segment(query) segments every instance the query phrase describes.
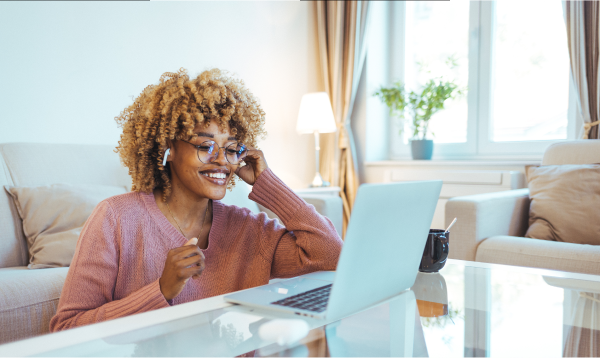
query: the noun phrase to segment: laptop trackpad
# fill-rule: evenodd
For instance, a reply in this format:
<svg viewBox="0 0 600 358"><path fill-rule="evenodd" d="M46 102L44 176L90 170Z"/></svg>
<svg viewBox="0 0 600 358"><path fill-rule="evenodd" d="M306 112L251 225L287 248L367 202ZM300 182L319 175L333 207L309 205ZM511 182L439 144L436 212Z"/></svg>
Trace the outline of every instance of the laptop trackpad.
<svg viewBox="0 0 600 358"><path fill-rule="evenodd" d="M267 285L263 286L255 287L257 289L274 293L279 294L277 299L281 299L287 297L302 293L307 291L313 289L327 285L330 282L325 282L321 280L308 279L300 277L293 279L282 281Z"/></svg>

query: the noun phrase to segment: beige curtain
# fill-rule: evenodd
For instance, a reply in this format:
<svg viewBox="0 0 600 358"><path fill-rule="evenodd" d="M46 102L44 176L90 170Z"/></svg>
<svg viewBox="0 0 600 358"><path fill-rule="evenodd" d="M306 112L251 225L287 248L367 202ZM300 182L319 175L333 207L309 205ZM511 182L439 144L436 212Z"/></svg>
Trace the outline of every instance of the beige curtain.
<svg viewBox="0 0 600 358"><path fill-rule="evenodd" d="M595 1L565 1L564 9L571 66L573 79L577 89L579 107L578 116L583 119L584 124L579 136L585 139L599 139L599 127L600 123L599 106L599 100L600 92L598 86L599 64L600 38L599 34L600 4Z"/></svg>
<svg viewBox="0 0 600 358"><path fill-rule="evenodd" d="M368 1L317 1L317 26L320 58L326 91L329 95L338 127L338 132L333 134L321 134L321 143L320 172L325 180L340 186L344 208L343 227L344 238L358 185L358 176L356 155L350 123L351 114L366 53L366 34L368 18Z"/></svg>

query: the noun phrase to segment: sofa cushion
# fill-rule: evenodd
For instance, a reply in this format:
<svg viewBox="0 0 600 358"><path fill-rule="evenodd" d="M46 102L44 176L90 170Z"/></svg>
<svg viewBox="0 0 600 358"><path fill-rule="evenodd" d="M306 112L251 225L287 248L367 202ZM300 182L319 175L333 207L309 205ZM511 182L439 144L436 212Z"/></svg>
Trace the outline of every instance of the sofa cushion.
<svg viewBox="0 0 600 358"><path fill-rule="evenodd" d="M527 173L531 202L529 216L529 227L525 236L538 239L585 244L600 245L600 165L594 164L584 165L553 165L530 168Z"/></svg>
<svg viewBox="0 0 600 358"><path fill-rule="evenodd" d="M549 269L600 275L600 246L540 240L522 237L504 236L493 236L483 241L477 248L476 261L482 262Z"/></svg>
<svg viewBox="0 0 600 358"><path fill-rule="evenodd" d="M62 288L69 268L58 268L43 270L29 270L24 266L0 269L0 344L22 339L49 332L49 320L55 314Z"/></svg>
<svg viewBox="0 0 600 358"><path fill-rule="evenodd" d="M6 190L12 195L20 216L23 221L23 229L29 246L30 262L28 267L32 269L69 266L75 251L77 240L85 222L99 202L109 197L126 193L126 187L91 185L53 184L53 185L33 187L23 187L5 186Z"/></svg>

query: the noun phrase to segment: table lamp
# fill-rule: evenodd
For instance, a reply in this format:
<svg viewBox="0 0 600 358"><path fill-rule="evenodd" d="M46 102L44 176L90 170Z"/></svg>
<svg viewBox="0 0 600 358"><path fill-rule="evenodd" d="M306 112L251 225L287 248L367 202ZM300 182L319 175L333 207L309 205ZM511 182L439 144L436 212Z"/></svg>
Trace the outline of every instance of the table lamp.
<svg viewBox="0 0 600 358"><path fill-rule="evenodd" d="M330 133L335 132L337 128L328 94L325 92L319 92L315 93L310 93L303 95L300 106L296 130L300 134L314 133L315 138L316 160L316 174L310 186L313 187L325 187L330 186L330 183L323 180L319 172L319 150L320 152L319 137L319 133Z"/></svg>

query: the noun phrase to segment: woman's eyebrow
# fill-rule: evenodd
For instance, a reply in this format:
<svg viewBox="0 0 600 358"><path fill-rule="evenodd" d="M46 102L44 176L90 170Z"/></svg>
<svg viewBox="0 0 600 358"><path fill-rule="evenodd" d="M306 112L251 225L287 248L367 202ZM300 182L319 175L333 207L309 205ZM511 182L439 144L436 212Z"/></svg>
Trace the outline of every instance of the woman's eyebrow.
<svg viewBox="0 0 600 358"><path fill-rule="evenodd" d="M201 137L205 137L214 138L214 135L210 133L201 132L197 132L196 134Z"/></svg>
<svg viewBox="0 0 600 358"><path fill-rule="evenodd" d="M214 138L214 134L203 132L196 132L197 136L202 137ZM226 140L231 140L235 141L237 137L231 136Z"/></svg>

